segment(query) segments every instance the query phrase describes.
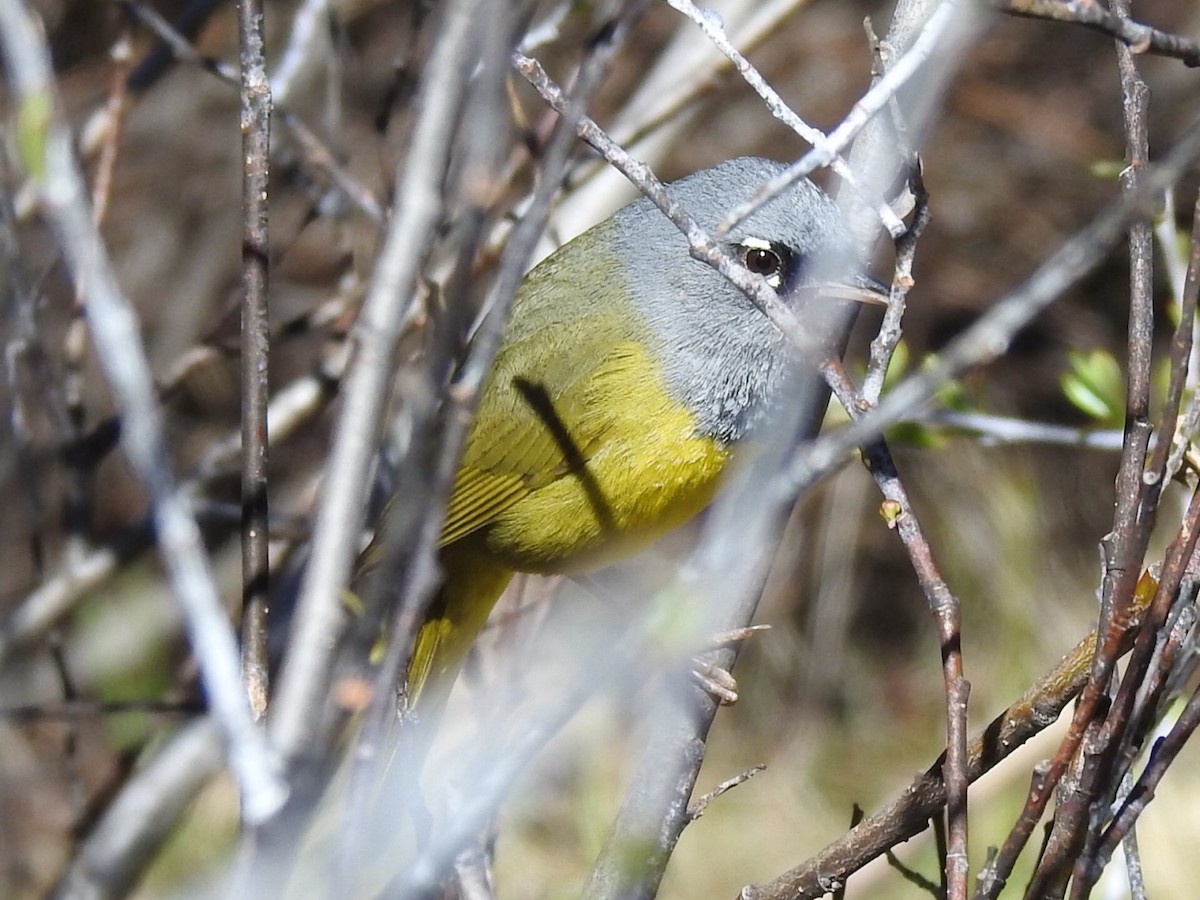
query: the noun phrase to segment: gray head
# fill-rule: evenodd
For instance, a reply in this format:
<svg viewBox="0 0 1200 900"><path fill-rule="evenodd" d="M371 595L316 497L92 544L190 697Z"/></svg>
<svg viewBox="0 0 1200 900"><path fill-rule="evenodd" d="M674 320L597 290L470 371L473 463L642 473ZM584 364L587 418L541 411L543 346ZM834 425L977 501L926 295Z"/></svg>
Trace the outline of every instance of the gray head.
<svg viewBox="0 0 1200 900"><path fill-rule="evenodd" d="M825 397L816 373L803 373L798 381L788 381L796 366L795 355L781 334L739 289L707 264L690 258L685 237L647 199L637 200L611 219L612 244L635 304L655 340L669 389L692 409L702 432L724 442L735 442L752 431L791 386L814 390ZM860 286L852 240L836 204L813 183L803 180L737 225L720 242L727 253L764 277L817 340L839 352L853 323L855 302L820 295L815 288L832 280ZM711 234L730 209L751 198L762 185L786 166L767 159L746 157L730 160L672 183L671 194Z"/></svg>

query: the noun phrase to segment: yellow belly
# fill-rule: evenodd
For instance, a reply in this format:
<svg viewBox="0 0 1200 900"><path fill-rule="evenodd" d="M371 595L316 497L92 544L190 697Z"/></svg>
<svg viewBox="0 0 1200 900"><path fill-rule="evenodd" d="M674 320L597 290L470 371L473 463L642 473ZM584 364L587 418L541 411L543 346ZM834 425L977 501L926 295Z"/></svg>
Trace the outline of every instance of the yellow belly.
<svg viewBox="0 0 1200 900"><path fill-rule="evenodd" d="M568 574L592 569L632 554L693 517L711 502L729 454L709 439L691 436L690 417L680 413L673 422L657 421L647 429L648 447L620 446L596 453L581 473L568 475L530 493L501 514L489 528L485 541L488 551L517 571Z"/></svg>
<svg viewBox="0 0 1200 900"><path fill-rule="evenodd" d="M427 687L438 699L421 699L427 709L440 707L475 637L514 571L574 574L629 556L694 516L711 502L730 455L729 449L697 433L694 417L668 394L658 368L639 344L625 343L617 346L582 380L552 396L554 425L586 462L567 474L552 475L567 466L566 457L546 436L547 424L522 416L524 433L497 412L505 396L486 397L464 459L464 471L474 470L472 477L460 476L451 505L449 535L440 559L446 576L432 619L421 629L409 674L409 691L413 699ZM490 513L489 497L520 498Z"/></svg>
<svg viewBox="0 0 1200 900"><path fill-rule="evenodd" d="M713 440L697 434L694 417L667 393L657 366L651 363L642 347L630 343L590 378L586 403L589 414L604 422L572 430L564 415L564 425L584 443L590 441L584 468L538 487L498 515L488 528L484 542L490 553L517 571L574 574L633 554L698 513L712 501L730 452Z"/></svg>

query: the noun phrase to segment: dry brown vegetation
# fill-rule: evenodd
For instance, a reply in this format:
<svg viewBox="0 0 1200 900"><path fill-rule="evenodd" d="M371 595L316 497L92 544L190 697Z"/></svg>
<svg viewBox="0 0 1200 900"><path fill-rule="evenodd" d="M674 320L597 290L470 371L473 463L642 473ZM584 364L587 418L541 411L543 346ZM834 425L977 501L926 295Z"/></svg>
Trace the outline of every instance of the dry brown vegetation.
<svg viewBox="0 0 1200 900"><path fill-rule="evenodd" d="M1091 655L1034 699L1061 706L1085 690L1070 747L1071 712L992 770L948 816L949 861L930 830L896 848L900 859L951 896L962 897L1021 815L1035 767L1054 758L1066 771L1002 896L1086 896L1085 862L1107 827L1108 792L1127 791L1153 758L1149 744L1198 713L1194 667L1196 471L1190 459L1164 483L1150 434L1193 440L1196 373L1188 350L1197 286L1173 269L1192 258L1199 72L1186 35L1200 35L1200 10L1168 0L1141 0L1128 15L1159 30L1128 47L1100 29L1044 16L1094 20L1100 3L992 3L1033 17L987 13L972 34L949 34L933 53L946 84L918 78L897 99L921 158L930 222L915 244L901 349L888 384L934 372L935 399L866 414L853 436L877 471L893 456L908 503L889 508L857 454L845 453L797 500L754 620L773 627L749 640L735 670L742 700L716 714L694 796L762 762L766 770L716 798L660 857L635 840L624 882L593 880L588 896L675 896L811 896L781 876L836 841L855 862L824 868L832 888L875 852L849 829L854 808L881 809L938 760L950 734L975 735L1099 625L1101 679L1082 689ZM228 871L240 836L239 793L206 726L205 657L188 638L187 617L152 541L150 491L117 437L125 404L111 385L89 279L82 282L39 168L57 123L67 124L119 290L134 306L173 475L190 501L229 621L241 627L242 470L234 441L247 382L239 338L240 306L257 269L243 254L243 151L238 85L239 21L232 4L215 3L173 59L148 13L179 24L205 4L0 0L5 10L34 12L53 55L54 106L22 86L11 23L0 17L6 69L0 166L4 438L0 452L0 896L173 896ZM810 147L776 119L685 18L664 3L489 3L467 106L453 108L455 158L494 159L488 180L464 184L451 172L426 255L410 247L426 290L410 291L378 421L348 421L343 378L348 344L363 363L361 312L413 172L444 173L445 158L416 159L414 149L451 3L266 2L266 57L274 94L269 183L269 392L300 398L273 426L268 470L273 612L286 607L339 429L358 429L370 448L419 436L396 477L424 491L404 548L417 555L416 525L439 512L434 471L444 439L439 409L472 312L516 262L500 255L510 225L550 158L558 117L507 61L527 24L558 23L531 52L565 86L589 60L613 53L586 113L666 180L744 153L796 160ZM461 795L445 818L461 896L490 896L470 878L490 869L498 898L547 898L579 895L660 717L664 680L629 647L672 647L670 633L639 644L617 624L648 608L696 543L695 526L607 579L602 603L575 587L532 582L503 602L470 673L443 754L471 755L454 738L502 758L512 782L459 788L480 803L474 819ZM866 15L882 37L894 22L890 2L722 2L724 24L764 78L809 124L830 131L872 84ZM1136 828L1141 868L1132 878L1114 862L1092 896L1192 897L1200 877L1200 760L1190 744L1174 759ZM605 216L635 190L577 140L539 254ZM358 830L359 896L415 896L398 837L351 805L317 815L317 833ZM1071 277L1003 344L941 374L921 361L954 358L955 341L1048 264ZM328 891L270 842L299 840L274 819L232 892ZM196 740L195 760L151 801L163 821L121 811L120 800L188 732ZM911 897L926 891L880 857L849 879L845 897ZM384 696L359 669L326 673L319 699L367 704ZM1054 254L1103 216L1123 216L1088 268ZM859 384L881 315L862 314L845 361ZM1126 681L1150 697L1130 716L1109 665L1140 635ZM1133 252L1150 280L1131 286L1129 240L1141 210L1164 237ZM574 664L607 638L614 663L583 692ZM518 701L482 710L472 700L496 682L517 687ZM972 765L962 744L944 769L953 793ZM313 44L297 50L297 18L316 6ZM950 701L959 664L971 686L967 713ZM286 93L278 79L285 48L303 61ZM886 278L898 256L884 235L873 269ZM1152 92L1141 113L1125 103L1135 77ZM1132 152L1136 178L1162 180L1152 192L1119 178ZM846 435L847 415L833 402L825 434ZM883 847L908 838L904 825L878 824ZM406 590L419 596L421 570L405 555ZM899 10L922 20L936 4L900 1ZM1066 842L1039 855L1047 821ZM969 820L969 874L954 861ZM937 564L915 572L912 560L928 545ZM273 658L284 655L286 623L271 638ZM1131 126L1144 126L1149 156L1141 158ZM1097 547L1108 533L1116 550L1103 564ZM747 38L747 28L777 13L770 27ZM129 849L99 842L124 833ZM871 126L887 130L891 106Z"/></svg>

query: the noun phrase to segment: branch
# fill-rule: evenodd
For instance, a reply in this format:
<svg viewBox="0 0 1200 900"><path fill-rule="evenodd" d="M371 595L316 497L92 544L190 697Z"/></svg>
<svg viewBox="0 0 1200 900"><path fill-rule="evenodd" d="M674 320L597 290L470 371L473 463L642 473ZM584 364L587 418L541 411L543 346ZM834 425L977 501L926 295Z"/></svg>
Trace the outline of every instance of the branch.
<svg viewBox="0 0 1200 900"><path fill-rule="evenodd" d="M242 618L242 672L254 717L262 720L268 703L267 616L268 568L268 428L270 333L268 319L269 231L268 207L271 92L265 69L264 30L262 0L243 0L238 4L241 63L242 183L243 227L242 256L241 386Z"/></svg>
<svg viewBox="0 0 1200 900"><path fill-rule="evenodd" d="M1015 16L1071 23L1108 35L1127 45L1133 53L1147 53L1178 59L1190 67L1200 66L1200 43L1156 29L1150 26L1119 16L1093 0L987 0L991 6L1001 12Z"/></svg>
<svg viewBox="0 0 1200 900"><path fill-rule="evenodd" d="M78 557L65 556L62 564L20 602L16 609L0 623L0 668L7 664L17 652L41 639L88 594L114 577L122 564L142 552L153 543L152 523L147 519L126 528L102 545L89 547ZM268 410L268 428L271 444L275 446L291 437L323 411L334 395L345 361L340 357L331 360L316 374L301 377L276 393ZM241 432L232 432L215 441L196 466L193 474L181 484L181 489L194 498L200 496L213 480L230 473L237 460L241 444Z"/></svg>
<svg viewBox="0 0 1200 900"><path fill-rule="evenodd" d="M600 9L607 17L588 46L558 128L542 149L536 189L504 246L497 275L484 296L477 329L446 314L437 324L441 338L428 342L438 347L402 371L401 380L438 386L450 381L448 389L412 392L398 418L397 431L408 436L397 465L396 494L406 502L389 505L377 529L371 570L357 572L354 588L369 611L388 611L387 651L378 669L358 676L373 683L371 700L353 751L342 843L350 873L377 852L373 835L386 826L415 784L411 770L399 773L407 783L380 793L378 785L395 767L394 758L420 758L415 749L433 723L412 720L395 741L396 699L402 692L415 641L438 585L436 565L443 518L475 408L501 341L511 304L518 291L576 146L575 126L609 70L612 61L644 7L641 0ZM483 24L477 84L465 119L477 126L462 138L465 171L497 172L508 146L496 139L497 127L483 110L497 105L517 37L504 17L492 12L491 22ZM481 229L466 237L459 249L461 271L468 272L477 255ZM451 280L449 305L461 310L469 304L468 284ZM464 847L456 841L477 838L479 833L463 829L445 859L453 858ZM351 667L370 657L369 645L348 653ZM467 330L474 332L466 355L450 379ZM377 641L377 628L355 630L371 643ZM482 227L484 209L475 220Z"/></svg>
<svg viewBox="0 0 1200 900"><path fill-rule="evenodd" d="M839 125L795 163L763 186L755 197L729 211L717 229L718 237L723 235L770 200L818 169L830 165L838 154L846 150L867 125L930 60L934 53L960 49L960 42L946 40L954 29L961 27L969 12L969 4L964 0L944 0L925 20L922 16L920 31L914 31L911 43L895 41L895 34L889 35L893 43L907 49L855 104ZM923 10L926 5L914 1L913 5ZM948 62L944 57L939 57L939 63ZM903 233L893 232L893 238Z"/></svg>
<svg viewBox="0 0 1200 900"><path fill-rule="evenodd" d="M825 149L829 139L826 135L800 118L786 103L778 93L733 45L717 17L700 9L690 0L666 0L670 5L695 23L758 94L771 113L816 149ZM845 183L853 187L863 200L873 208L886 229L895 239L906 232L906 226L885 200L869 196L842 155L831 150L828 165ZM895 96L893 91L887 97Z"/></svg>
<svg viewBox="0 0 1200 900"><path fill-rule="evenodd" d="M1152 208L1168 185L1173 184L1184 170L1200 156L1200 120L1187 129L1172 152L1159 165L1148 168L1139 192L1120 199L1056 252L1022 285L992 305L987 313L952 341L941 354L931 357L925 368L894 386L875 409L843 428L830 432L799 451L792 462L788 482L778 488L794 496L842 464L848 454L899 421L916 416L918 410L933 399L939 387L968 370L989 363L1004 353L1018 332L1065 291L1095 269L1123 236L1127 223Z"/></svg>
<svg viewBox="0 0 1200 900"><path fill-rule="evenodd" d="M87 296L91 334L102 365L124 414L122 441L131 464L148 491L161 555L176 598L182 607L215 716L229 745L229 764L241 788L247 818L254 822L275 813L287 795L276 758L252 719L241 683L237 642L224 611L189 500L172 473L150 369L142 345L137 318L128 299L123 294L86 204L83 182L73 154L71 136L56 109L49 52L42 33L18 0L0 0L0 40L19 104L22 162L56 234L63 258L77 288Z"/></svg>
<svg viewBox="0 0 1200 900"><path fill-rule="evenodd" d="M118 898L127 896L134 888L199 791L221 772L221 733L211 718L202 718L184 725L163 742L148 762L134 773L83 840L72 858L69 866L50 896L56 900L74 900L78 898Z"/></svg>
<svg viewBox="0 0 1200 900"><path fill-rule="evenodd" d="M355 206L377 224L383 224L383 212L373 193L354 178L337 160L337 156L317 136L298 115L281 104L276 104L274 110L278 120L304 150L307 160L314 168L328 176ZM111 0L129 11L146 27L153 31L176 58L198 66L229 86L240 89L241 81L238 71L223 61L205 56L184 36L151 7L136 0Z"/></svg>
<svg viewBox="0 0 1200 900"><path fill-rule="evenodd" d="M944 755L913 781L894 801L864 820L819 853L769 883L746 886L741 892L738 900L797 900L820 897L844 884L849 876L892 847L921 833L946 804L947 794L942 775ZM972 783L1001 762L1031 738L1053 724L1088 682L1090 666L1096 651L1098 636L1094 630L1070 651L1050 673L1043 677L970 741L967 750L967 776ZM1139 616L1149 607L1158 583L1146 575L1139 586L1135 607ZM1132 636L1122 644L1126 653L1132 643Z"/></svg>
<svg viewBox="0 0 1200 900"><path fill-rule="evenodd" d="M344 631L341 592L347 583L364 521L370 465L377 447L397 344L407 322L417 315L416 292L419 270L435 233L442 206L440 190L469 77L474 42L471 38L479 0L458 0L446 9L444 24L418 99L419 114L410 151L397 167L398 202L377 261L371 286L350 340L354 364L345 382L343 406L326 470L328 474L312 540L313 551L298 600L271 722L273 739L285 759L293 761L314 749L328 688L337 636Z"/></svg>
<svg viewBox="0 0 1200 900"><path fill-rule="evenodd" d="M717 707L712 698L695 694L680 697L665 709L650 738L639 769L584 893L588 897L651 897L657 889L668 860L688 820L685 809L704 755L706 737ZM781 460L766 452L744 479L728 487L709 518L704 536L684 575L679 591L686 593L710 592L721 596L715 629L728 630L748 624L755 612L767 561L762 548L772 546L772 530L785 510L790 509L795 495L771 490L769 502L756 501L753 512L737 499L761 495L760 486L776 486ZM706 235L674 205L663 187L589 122L582 135L615 166L625 172L687 236L695 257L711 264L734 282L821 372L830 388L854 415L858 397L835 355L816 347L785 311L776 311L770 294L721 258ZM927 563L920 569L935 609L952 611L938 620L957 630L956 603L937 574L926 544L913 555ZM962 733L955 745L965 744L965 702L960 656L949 655L947 699L955 710L950 727L951 735ZM900 46L941 35L949 23L944 12L937 29L920 14L930 12L924 4L910 4L906 23L913 30L893 32L892 38ZM795 417L779 423L779 434L800 440L815 434L816 422L805 410L808 394L798 397L789 413ZM957 884L965 886L965 827L957 830L956 853L962 848ZM885 88L870 95L882 104L890 101L902 79L892 80ZM914 519L909 518L909 547L922 543ZM896 478L888 481L888 495L906 498ZM717 663L727 669L736 657L731 650ZM637 847L638 867L629 864L633 847ZM926 56L907 56L909 66ZM843 323L848 331L853 314ZM960 792L965 797L965 777Z"/></svg>
<svg viewBox="0 0 1200 900"><path fill-rule="evenodd" d="M978 412L962 412L951 410L938 410L908 421L915 425L925 427L943 427L952 432L960 432L974 437L979 444L986 447L1025 443L1055 445L1111 451L1120 451L1124 433L1116 429L1095 429L1032 421Z"/></svg>

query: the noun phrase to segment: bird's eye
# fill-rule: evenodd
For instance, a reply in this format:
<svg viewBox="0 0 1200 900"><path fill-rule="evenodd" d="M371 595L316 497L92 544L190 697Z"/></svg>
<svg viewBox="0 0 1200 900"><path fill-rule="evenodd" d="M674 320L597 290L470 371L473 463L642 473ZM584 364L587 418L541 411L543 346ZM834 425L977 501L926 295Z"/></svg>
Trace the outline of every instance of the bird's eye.
<svg viewBox="0 0 1200 900"><path fill-rule="evenodd" d="M774 288L778 290L782 287L785 280L790 280L792 256L784 246L759 239L747 238L740 245L742 263L747 269L761 276Z"/></svg>
<svg viewBox="0 0 1200 900"><path fill-rule="evenodd" d="M743 262L747 269L768 279L779 274L782 267L782 261L779 255L772 249L759 247L747 247L744 251Z"/></svg>

